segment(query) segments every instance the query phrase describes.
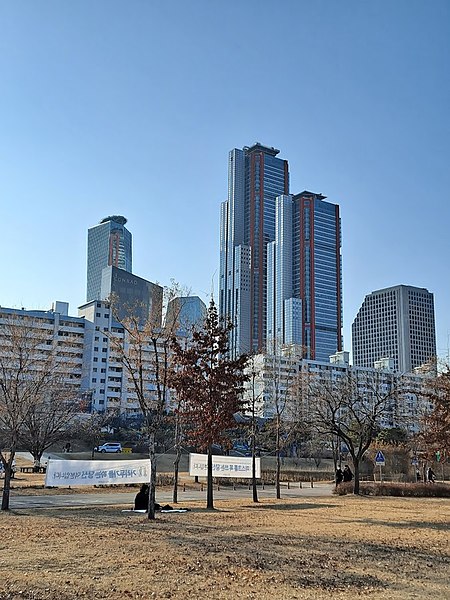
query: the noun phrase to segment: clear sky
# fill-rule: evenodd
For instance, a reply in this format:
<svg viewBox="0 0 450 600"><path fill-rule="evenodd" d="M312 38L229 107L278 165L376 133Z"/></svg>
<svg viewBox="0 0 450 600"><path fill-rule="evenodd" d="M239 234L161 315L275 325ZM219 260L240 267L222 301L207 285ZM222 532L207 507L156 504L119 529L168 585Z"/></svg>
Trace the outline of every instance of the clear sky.
<svg viewBox="0 0 450 600"><path fill-rule="evenodd" d="M227 193L227 156L230 149L258 142L281 149L280 157L289 160L293 194L305 189L322 193L341 206L343 238L344 348L351 350L350 326L367 292L401 283L427 288L435 294L438 352L446 356L450 334L450 302L449 249L450 227L450 2L446 0L315 0L74 0L2 0L0 7L0 201L2 216L0 305L48 309L54 299L70 301L72 315L85 299L87 229L109 214L124 214L133 237L133 272L140 276L166 285L172 277L206 300L217 289L219 249L219 208Z"/></svg>

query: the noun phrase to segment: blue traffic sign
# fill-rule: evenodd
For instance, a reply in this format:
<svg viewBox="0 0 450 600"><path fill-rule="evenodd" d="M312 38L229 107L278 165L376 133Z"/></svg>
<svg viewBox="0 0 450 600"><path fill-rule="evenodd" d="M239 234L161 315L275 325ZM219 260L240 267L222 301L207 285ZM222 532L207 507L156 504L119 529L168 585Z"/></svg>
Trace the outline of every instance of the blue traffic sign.
<svg viewBox="0 0 450 600"><path fill-rule="evenodd" d="M385 458L381 450L378 450L376 455L375 460L376 464L383 465L385 464Z"/></svg>

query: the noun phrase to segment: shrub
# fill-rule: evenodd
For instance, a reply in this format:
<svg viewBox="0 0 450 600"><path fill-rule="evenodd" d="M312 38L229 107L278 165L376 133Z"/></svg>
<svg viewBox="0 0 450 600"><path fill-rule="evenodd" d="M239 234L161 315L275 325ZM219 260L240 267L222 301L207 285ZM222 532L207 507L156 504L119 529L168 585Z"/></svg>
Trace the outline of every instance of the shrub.
<svg viewBox="0 0 450 600"><path fill-rule="evenodd" d="M380 483L365 482L360 484L360 495L385 496L416 497L450 497L450 485L443 483L426 484L424 483L396 483L392 482ZM353 493L353 483L345 483L338 486L334 493L338 495L345 495Z"/></svg>

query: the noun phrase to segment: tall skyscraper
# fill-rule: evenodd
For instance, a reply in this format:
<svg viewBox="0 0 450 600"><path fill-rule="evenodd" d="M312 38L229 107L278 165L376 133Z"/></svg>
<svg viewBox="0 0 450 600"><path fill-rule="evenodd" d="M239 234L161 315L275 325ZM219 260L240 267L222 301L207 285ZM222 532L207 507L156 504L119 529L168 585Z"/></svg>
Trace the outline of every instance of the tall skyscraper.
<svg viewBox="0 0 450 600"><path fill-rule="evenodd" d="M294 344L303 346L305 358L327 362L331 355L342 349L342 307L341 240L339 206L325 201L326 196L305 191L297 195L281 195L276 200L276 239L268 245L267 290L267 333L268 349L279 344Z"/></svg>
<svg viewBox="0 0 450 600"><path fill-rule="evenodd" d="M267 264L267 244L275 239L275 200L277 196L289 193L289 179L288 162L277 157L279 150L256 143L252 146L233 150L229 153L228 172L228 198L221 206L220 267L219 298L219 311L221 315L229 317L235 325L231 340L231 351L235 354L265 349L266 338L267 282L266 276Z"/></svg>
<svg viewBox="0 0 450 600"><path fill-rule="evenodd" d="M235 326L232 334L231 349L234 354L245 352L271 351L276 344L295 344L304 346L306 357L318 360L328 360L329 356L342 349L342 317L341 240L339 206L324 201L326 196L305 191L297 195L289 195L289 171L287 161L277 158L279 151L257 143L242 150L234 149L229 154L228 199L221 207L219 310L221 315L229 317Z"/></svg>
<svg viewBox="0 0 450 600"><path fill-rule="evenodd" d="M99 224L88 229L87 274L87 288L86 301L89 302L93 300L101 299L102 269L108 266L113 266L124 270L125 271L132 272L132 236L125 226L127 219L122 216L115 215L104 218Z"/></svg>
<svg viewBox="0 0 450 600"><path fill-rule="evenodd" d="M366 297L352 325L353 362L355 366L373 367L375 362L387 358L393 359L395 371L409 372L436 357L436 342L433 294L426 289L403 285L399 285L372 292Z"/></svg>

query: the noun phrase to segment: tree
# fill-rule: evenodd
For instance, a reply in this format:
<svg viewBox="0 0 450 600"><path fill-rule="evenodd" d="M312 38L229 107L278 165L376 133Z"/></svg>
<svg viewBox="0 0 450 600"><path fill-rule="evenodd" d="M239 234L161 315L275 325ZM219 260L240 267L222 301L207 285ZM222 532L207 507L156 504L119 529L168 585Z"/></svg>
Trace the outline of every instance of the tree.
<svg viewBox="0 0 450 600"><path fill-rule="evenodd" d="M120 307L121 316L120 321L123 331L120 335L109 334L110 347L116 358L123 366L126 372L130 387L137 399L142 415L144 428L148 441L150 464L149 499L148 519L155 520L157 462L156 457L156 437L164 421L169 397L169 380L171 369L171 342L176 333L177 319L172 318L166 323L162 323L162 314L171 301L179 295L181 289L173 281L171 286L165 288L159 299L153 302L150 313L143 318L142 307ZM119 320L119 314L114 296L111 300L111 307L116 319Z"/></svg>
<svg viewBox="0 0 450 600"><path fill-rule="evenodd" d="M446 365L442 373L427 382L425 394L433 404L433 410L424 417L420 436L420 440L426 449L428 459L433 460L438 457L440 462L443 462L446 458L450 457L450 366Z"/></svg>
<svg viewBox="0 0 450 600"><path fill-rule="evenodd" d="M9 510L10 482L15 456L19 443L29 434L28 439L37 459L42 447L42 441L48 434L41 435L41 429L45 429L46 411L51 412L51 404L56 397L66 389L65 377L71 371L71 362L59 355L56 344L48 344L49 339L46 331L29 316L18 316L4 312L0 316L0 458L5 472L1 510Z"/></svg>
<svg viewBox="0 0 450 600"><path fill-rule="evenodd" d="M65 383L62 378L55 377L54 381L48 387L45 394L40 395L32 405L25 416L19 438L21 447L32 454L35 465L39 465L44 452L53 445L71 436L79 421L77 418L80 414L81 404L78 393Z"/></svg>
<svg viewBox="0 0 450 600"><path fill-rule="evenodd" d="M258 371L254 356L249 357L249 367L247 371L249 379L249 383L246 390L246 413L250 415L250 419L249 423L250 429L250 440L252 463L252 496L253 502L257 503L258 499L256 475L256 443L258 427L257 416L257 409L261 401L262 395L263 394L262 389L258 389Z"/></svg>
<svg viewBox="0 0 450 600"><path fill-rule="evenodd" d="M212 444L228 443L224 431L235 426L233 415L241 410L243 406L242 396L244 389L244 384L248 377L244 372L248 360L245 354L234 360L229 355L229 334L233 326L229 323L222 322L218 315L215 303L211 299L203 328L194 330L190 343L185 347L174 337L172 341L175 369L172 384L183 404L184 418L191 427L189 434L194 444L202 451L206 451L208 456L207 481L207 509L213 509Z"/></svg>
<svg viewBox="0 0 450 600"><path fill-rule="evenodd" d="M349 453L352 458L354 469L354 493L359 495L360 471L360 464L373 439L377 433L383 420L395 404L399 392L393 376L389 381L386 374L371 373L367 374L348 371L341 374L331 374L328 378L311 375L307 375L302 400L304 407L304 413L310 427L321 435L336 437L347 446Z"/></svg>
<svg viewBox="0 0 450 600"><path fill-rule="evenodd" d="M297 420L295 417L294 394L296 387L297 365L300 357L298 348L288 345L281 345L273 343L273 352L265 357L266 366L268 377L267 398L271 403L274 412L273 423L275 439L276 469L276 498L281 499L281 454L283 449L288 443L297 424Z"/></svg>

